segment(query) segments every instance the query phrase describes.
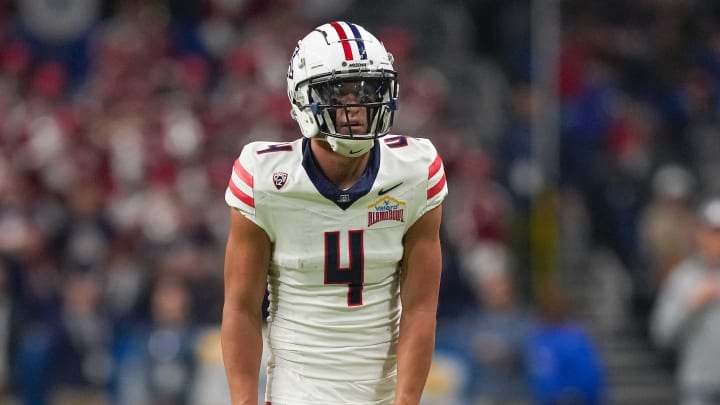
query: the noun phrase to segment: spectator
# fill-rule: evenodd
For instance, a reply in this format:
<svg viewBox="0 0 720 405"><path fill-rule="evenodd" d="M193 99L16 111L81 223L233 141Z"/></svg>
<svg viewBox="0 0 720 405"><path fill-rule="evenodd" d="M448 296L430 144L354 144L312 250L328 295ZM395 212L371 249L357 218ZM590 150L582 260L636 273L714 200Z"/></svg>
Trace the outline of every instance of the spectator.
<svg viewBox="0 0 720 405"><path fill-rule="evenodd" d="M586 331L570 319L568 312L568 302L560 293L554 292L541 299L538 325L531 333L526 345L526 360L533 401L537 405L605 405L605 372L598 353Z"/></svg>
<svg viewBox="0 0 720 405"><path fill-rule="evenodd" d="M675 267L666 282L662 286L651 319L651 331L654 341L659 347L673 351L678 357L677 381L682 405L706 405L717 404L720 400L720 363L717 358L720 353L720 199L714 197L701 204L697 216L698 222L695 229L696 251L687 257Z"/></svg>
<svg viewBox="0 0 720 405"><path fill-rule="evenodd" d="M125 336L120 345L121 349L117 397L120 404L134 405L139 404L168 405L177 405L188 404L196 367L195 342L195 327L190 316L191 305L189 292L182 279L170 275L157 280L150 297L151 320L147 325L137 325L131 336Z"/></svg>
<svg viewBox="0 0 720 405"><path fill-rule="evenodd" d="M88 405L107 402L109 398L106 391L112 370L110 351L112 339L110 326L101 306L101 285L92 277L73 273L63 285L61 308L53 325L48 367L50 395L51 403L61 405L81 404Z"/></svg>
<svg viewBox="0 0 720 405"><path fill-rule="evenodd" d="M439 332L439 346L450 348L451 353L461 354L465 357L463 361L471 372L463 392L467 404L511 405L528 403L528 392L523 357L523 350L526 338L532 324L532 316L523 306L515 282L510 253L504 245L494 242L486 242L478 244L464 255L462 268L467 282L471 285L478 304L458 318L456 322Z"/></svg>
<svg viewBox="0 0 720 405"><path fill-rule="evenodd" d="M23 30L28 42L32 43L41 58L58 61L64 64L69 70L74 78L80 79L86 72L88 59L87 54L87 43L90 32L98 20L101 2L97 0L77 0L57 2L41 0L26 0L18 3L18 15Z"/></svg>
<svg viewBox="0 0 720 405"><path fill-rule="evenodd" d="M692 239L692 225L694 220L693 197L693 192L695 188L695 179L687 169L677 164L667 164L659 168L654 174L652 180L652 197L640 214L638 230L638 248L641 260L641 266L646 269L639 282L638 289L641 294L653 299L659 287L679 262L691 253L693 243Z"/></svg>
<svg viewBox="0 0 720 405"><path fill-rule="evenodd" d="M511 241L513 210L510 193L495 180L493 170L494 161L488 153L482 150L466 147L458 157L451 185L463 190L463 193L457 194L448 201L448 210L456 214L449 217L447 227L449 240L461 251L467 250L480 243L487 241L503 244L507 244Z"/></svg>

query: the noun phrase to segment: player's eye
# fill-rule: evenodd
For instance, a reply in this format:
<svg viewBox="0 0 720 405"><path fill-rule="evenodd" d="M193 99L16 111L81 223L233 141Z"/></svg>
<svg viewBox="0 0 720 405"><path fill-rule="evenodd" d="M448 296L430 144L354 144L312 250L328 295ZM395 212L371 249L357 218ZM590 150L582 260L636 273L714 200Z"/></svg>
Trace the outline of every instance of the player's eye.
<svg viewBox="0 0 720 405"><path fill-rule="evenodd" d="M341 105L347 103L348 96L354 95L356 99L353 103L369 103L381 101L383 90L382 82L375 80L363 80L359 81L349 81L325 83L315 89L316 96L321 103L329 105Z"/></svg>

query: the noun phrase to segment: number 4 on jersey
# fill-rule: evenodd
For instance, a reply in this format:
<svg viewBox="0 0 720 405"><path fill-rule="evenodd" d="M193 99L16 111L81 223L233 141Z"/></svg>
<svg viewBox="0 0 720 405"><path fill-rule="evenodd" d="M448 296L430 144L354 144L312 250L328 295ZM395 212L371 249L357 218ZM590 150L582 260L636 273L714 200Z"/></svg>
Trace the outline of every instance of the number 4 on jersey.
<svg viewBox="0 0 720 405"><path fill-rule="evenodd" d="M349 257L350 257L349 266L344 268L340 268L340 232L326 232L324 237L325 249L324 284L348 284L348 292L347 296L348 306L357 306L362 305L362 294L364 279L364 257L363 230L349 230L348 235Z"/></svg>

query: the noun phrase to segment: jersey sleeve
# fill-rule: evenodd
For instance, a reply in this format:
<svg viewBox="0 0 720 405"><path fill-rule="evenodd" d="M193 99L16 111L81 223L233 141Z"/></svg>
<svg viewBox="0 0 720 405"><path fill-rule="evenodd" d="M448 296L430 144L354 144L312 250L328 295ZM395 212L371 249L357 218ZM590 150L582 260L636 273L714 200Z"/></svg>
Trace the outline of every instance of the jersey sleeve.
<svg viewBox="0 0 720 405"><path fill-rule="evenodd" d="M447 195L448 194L447 181L442 160L439 154L429 141L426 142L429 144L429 155L432 156L432 160L427 169L427 181L426 204L424 208L420 213L421 215L440 205Z"/></svg>
<svg viewBox="0 0 720 405"><path fill-rule="evenodd" d="M240 155L234 162L225 195L225 201L231 207L238 210L243 215L266 231L270 235L269 221L263 217L256 207L256 202L260 197L256 191L254 179L257 169L257 159L254 158L252 143L244 147Z"/></svg>
<svg viewBox="0 0 720 405"><path fill-rule="evenodd" d="M428 211L440 205L447 195L448 192L446 176L442 160L439 154L435 150L433 161L428 167L427 200L427 204L423 213Z"/></svg>
<svg viewBox="0 0 720 405"><path fill-rule="evenodd" d="M426 213L441 204L447 195L448 190L446 177L442 160L439 154L430 140L423 138L409 138L408 140L414 161L411 165L414 169L415 182L416 186L413 199L414 203L407 221L407 229L411 226L421 217Z"/></svg>

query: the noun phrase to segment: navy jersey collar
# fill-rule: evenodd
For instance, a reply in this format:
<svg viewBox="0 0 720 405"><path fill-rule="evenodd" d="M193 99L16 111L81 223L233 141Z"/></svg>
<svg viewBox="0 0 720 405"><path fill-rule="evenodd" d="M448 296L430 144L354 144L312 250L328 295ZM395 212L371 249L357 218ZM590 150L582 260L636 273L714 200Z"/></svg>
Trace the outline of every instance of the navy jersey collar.
<svg viewBox="0 0 720 405"><path fill-rule="evenodd" d="M311 150L310 143L310 139L305 138L302 145L303 153L302 165L317 190L326 198L334 203L339 207L344 210L351 206L353 203L363 196L369 193L378 174L380 162L380 148L377 140L374 141L374 145L369 153L371 154L365 171L358 181L350 188L346 190L342 190L330 181L320 169Z"/></svg>

